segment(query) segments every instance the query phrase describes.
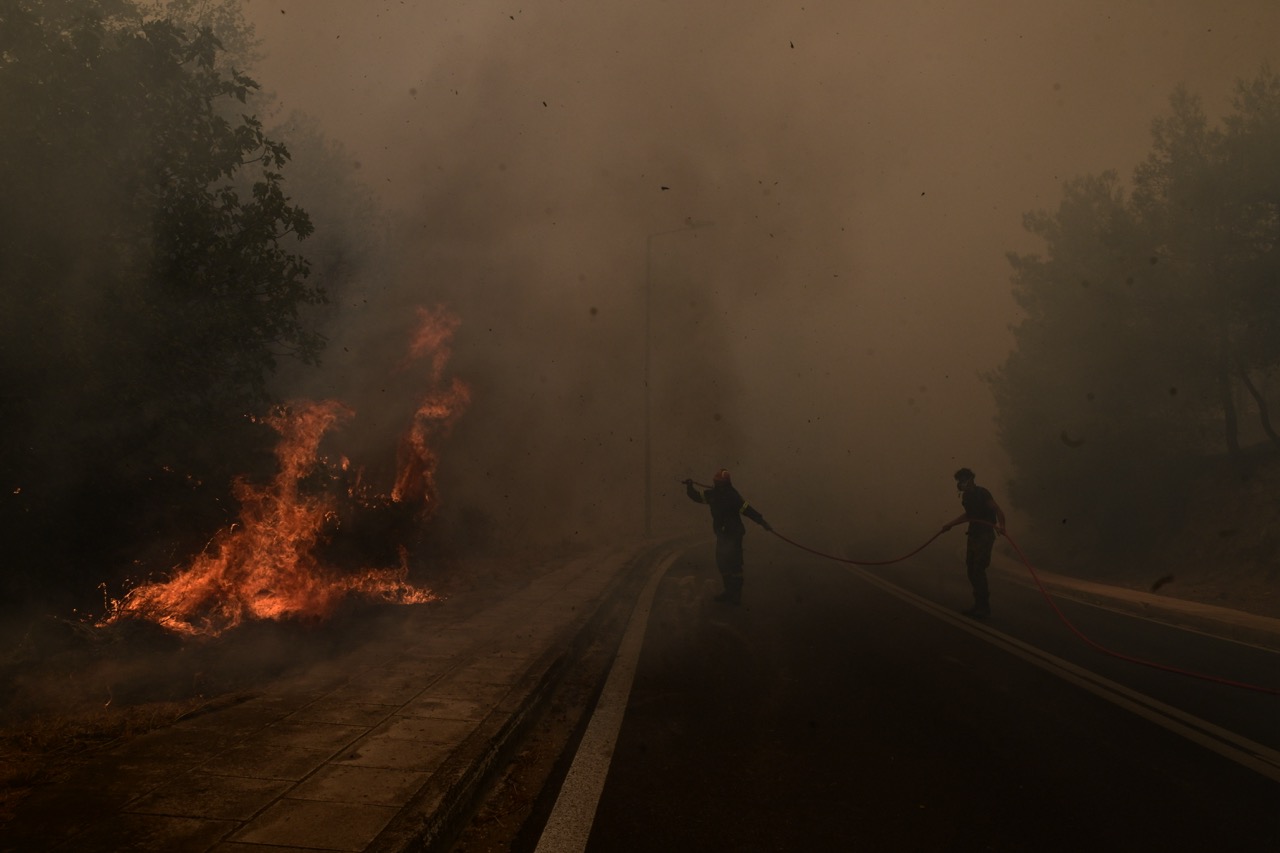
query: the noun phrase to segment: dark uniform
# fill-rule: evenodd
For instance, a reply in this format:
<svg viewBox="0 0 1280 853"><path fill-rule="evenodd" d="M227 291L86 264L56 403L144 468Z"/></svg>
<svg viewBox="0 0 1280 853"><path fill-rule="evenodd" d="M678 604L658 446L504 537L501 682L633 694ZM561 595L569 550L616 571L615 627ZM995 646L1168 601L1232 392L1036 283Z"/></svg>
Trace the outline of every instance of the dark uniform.
<svg viewBox="0 0 1280 853"><path fill-rule="evenodd" d="M990 611L987 572L997 534L994 525L998 522L991 491L975 484L961 494L963 508L970 521L967 530L966 563L967 575L972 587L976 615L987 615Z"/></svg>
<svg viewBox="0 0 1280 853"><path fill-rule="evenodd" d="M745 516L768 530L772 529L760 513L748 504L732 484L727 471L722 469L715 474L715 485L710 489L698 491L691 480L686 481L687 494L693 501L709 505L716 539L715 555L717 567L722 577L725 590L716 600L735 604L740 603L744 580L743 567L743 539L746 532L741 516Z"/></svg>
<svg viewBox="0 0 1280 853"><path fill-rule="evenodd" d="M986 571L990 564L993 547L997 534L1004 534L1005 519L1003 511L995 501L990 491L976 484L974 472L967 468L962 468L954 474L965 514L942 526L943 532L964 521L968 521L966 552L966 564L967 574L973 590L974 606L964 612L968 615L983 618L990 616L989 589Z"/></svg>

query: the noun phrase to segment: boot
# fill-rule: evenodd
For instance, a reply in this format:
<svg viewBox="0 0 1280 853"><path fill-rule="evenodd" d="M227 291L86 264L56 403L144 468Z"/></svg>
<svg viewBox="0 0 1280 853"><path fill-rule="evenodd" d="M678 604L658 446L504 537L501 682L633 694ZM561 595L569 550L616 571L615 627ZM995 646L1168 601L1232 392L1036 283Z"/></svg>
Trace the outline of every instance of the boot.
<svg viewBox="0 0 1280 853"><path fill-rule="evenodd" d="M722 603L737 605L741 603L741 596L743 581L741 577L725 576L724 579L725 589L721 594L715 597L715 601Z"/></svg>

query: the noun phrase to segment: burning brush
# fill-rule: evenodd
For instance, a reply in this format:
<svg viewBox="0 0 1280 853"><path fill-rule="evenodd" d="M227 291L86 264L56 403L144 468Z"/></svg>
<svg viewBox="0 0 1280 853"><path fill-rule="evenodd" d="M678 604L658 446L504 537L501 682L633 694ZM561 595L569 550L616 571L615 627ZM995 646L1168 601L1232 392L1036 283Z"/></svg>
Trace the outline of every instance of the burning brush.
<svg viewBox="0 0 1280 853"><path fill-rule="evenodd" d="M316 554L353 503L407 511L419 526L434 513L437 458L432 443L448 431L469 402L469 390L461 381L444 382L443 371L457 319L443 310L418 309L420 325L406 361L429 359L430 390L418 407L398 453L396 482L390 496L373 496L358 480L350 483L345 459L342 476L327 477L330 482L348 482L346 489L316 488L317 472L327 470L319 454L321 440L334 425L355 417L352 409L337 401L301 402L275 412L265 420L281 435L276 450L278 473L264 486L239 481L234 489L241 506L240 523L221 532L201 555L166 581L139 585L109 604L101 625L125 619L145 619L185 635L216 635L251 619L321 619L331 614L340 602L351 594L399 604L427 603L438 597L409 583L407 552L400 547L398 568L365 568L355 572L340 572L324 563Z"/></svg>

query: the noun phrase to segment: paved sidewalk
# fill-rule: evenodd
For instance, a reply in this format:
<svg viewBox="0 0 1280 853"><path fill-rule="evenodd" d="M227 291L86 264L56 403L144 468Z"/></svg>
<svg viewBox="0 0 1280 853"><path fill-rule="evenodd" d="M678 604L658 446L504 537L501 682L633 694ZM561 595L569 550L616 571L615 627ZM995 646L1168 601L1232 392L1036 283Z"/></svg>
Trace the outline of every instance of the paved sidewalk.
<svg viewBox="0 0 1280 853"><path fill-rule="evenodd" d="M288 850L397 851L446 831L467 807L504 743L520 731L521 725L595 615L629 578L653 565L664 547L636 543L590 554L547 569L512 594L458 619L438 618L420 633L408 632L269 687L266 692L137 738L97 757L68 777L38 789L20 806L15 820L0 829L4 851L204 851L247 853Z"/></svg>

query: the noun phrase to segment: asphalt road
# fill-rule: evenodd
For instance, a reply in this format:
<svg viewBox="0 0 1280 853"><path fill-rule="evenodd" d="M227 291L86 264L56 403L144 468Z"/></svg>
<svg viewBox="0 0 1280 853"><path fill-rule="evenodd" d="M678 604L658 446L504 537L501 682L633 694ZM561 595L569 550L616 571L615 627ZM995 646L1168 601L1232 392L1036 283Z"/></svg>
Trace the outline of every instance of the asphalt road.
<svg viewBox="0 0 1280 853"><path fill-rule="evenodd" d="M1109 658L1076 639L1034 589L994 581L993 619L979 625L955 613L969 602L959 554L962 536L904 564L863 574L757 534L748 539L746 604L738 609L711 601L719 585L708 546L679 558L658 585L629 699L589 835L589 851L1059 851L1280 850L1280 786L1274 766L1256 762L1251 749L1280 750L1280 698ZM1064 615L1091 638L1125 653L1236 680L1274 685L1280 680L1277 654L1061 600Z"/></svg>

